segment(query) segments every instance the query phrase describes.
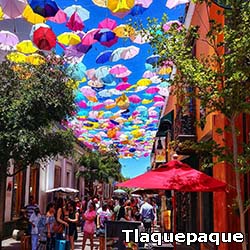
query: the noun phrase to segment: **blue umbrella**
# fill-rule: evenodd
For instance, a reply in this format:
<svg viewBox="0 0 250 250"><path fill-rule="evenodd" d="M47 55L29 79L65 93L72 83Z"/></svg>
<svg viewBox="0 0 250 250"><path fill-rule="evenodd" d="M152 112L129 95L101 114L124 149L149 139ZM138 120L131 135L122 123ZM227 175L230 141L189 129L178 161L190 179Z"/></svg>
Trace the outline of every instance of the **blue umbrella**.
<svg viewBox="0 0 250 250"><path fill-rule="evenodd" d="M82 63L77 63L79 64L71 64L67 67L66 71L69 76L73 79L77 81L78 80L82 80L85 75L86 70L86 66Z"/></svg>
<svg viewBox="0 0 250 250"><path fill-rule="evenodd" d="M154 64L158 62L160 58L160 56L158 55L153 55L146 58L146 63L150 64Z"/></svg>
<svg viewBox="0 0 250 250"><path fill-rule="evenodd" d="M131 10L129 14L133 16L137 16L142 14L148 9L146 8L145 8L140 5L134 5L134 6Z"/></svg>
<svg viewBox="0 0 250 250"><path fill-rule="evenodd" d="M99 41L100 42L108 42L114 39L115 39L116 35L115 33L108 29L103 29L99 31L94 35L94 39Z"/></svg>
<svg viewBox="0 0 250 250"><path fill-rule="evenodd" d="M44 17L51 17L55 16L59 9L55 1L51 0L31 0L30 5L33 11L38 14Z"/></svg>
<svg viewBox="0 0 250 250"><path fill-rule="evenodd" d="M102 64L109 61L112 53L114 51L110 50L108 50L101 52L96 58L96 63L101 64Z"/></svg>

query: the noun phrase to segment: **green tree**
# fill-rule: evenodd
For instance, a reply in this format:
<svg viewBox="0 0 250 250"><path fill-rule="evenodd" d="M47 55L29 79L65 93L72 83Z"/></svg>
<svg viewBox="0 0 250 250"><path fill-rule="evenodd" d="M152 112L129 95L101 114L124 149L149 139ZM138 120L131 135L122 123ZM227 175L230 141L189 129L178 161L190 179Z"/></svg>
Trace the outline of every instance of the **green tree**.
<svg viewBox="0 0 250 250"><path fill-rule="evenodd" d="M161 21L154 19L149 19L147 28L138 26L147 37L155 53L160 55L161 59L158 65L162 66L170 62L174 64L177 69L174 79L170 81L173 90L172 94L177 95L181 105L185 107L186 102L192 97L200 100L201 105L206 111L206 116L211 113L216 111L224 115L229 125L219 132L223 135L230 133L233 143L232 149L214 142L210 143L210 151L219 156L218 161L226 160L235 172L235 178L237 194L236 200L239 208L241 232L245 235L245 214L248 208L244 204L241 186L241 177L249 171L249 150L250 146L240 143L238 139L240 131L237 127L236 122L240 114L245 113L250 114L250 72L249 68L250 64L250 2L243 0L225 0L224 3L228 8L224 11L216 14L223 15L225 20L225 25L220 24L210 18L209 22L210 26L205 39L199 36L199 27L191 27L188 29L177 23L172 24L168 28L165 24L168 18L165 15ZM205 55L198 60L192 53L194 44L196 40L201 40L209 45L213 53L208 56ZM199 3L207 3L208 9L212 1L204 0L198 0ZM242 249L246 250L246 240L242 245ZM223 37L222 42L217 42L220 37ZM223 5L223 0L217 2Z"/></svg>
<svg viewBox="0 0 250 250"><path fill-rule="evenodd" d="M0 66L0 73L1 77L0 82L0 167L1 171L0 180L0 239L2 242L3 236L3 228L5 200L6 180L6 176L12 176L25 169L28 165L40 160L46 160L58 154L65 154L69 153L73 147L74 138L72 132L62 128L58 125L75 110L73 90L68 83L68 78L64 72L64 68L62 60L52 56L47 58L45 63L37 66L29 64L18 64L7 61L3 61ZM14 169L10 169L10 162L14 163Z"/></svg>
<svg viewBox="0 0 250 250"><path fill-rule="evenodd" d="M78 177L82 175L85 179L89 194L93 195L93 182L96 180L103 183L109 183L109 179L112 178L117 181L120 181L122 177L121 174L121 165L118 159L117 154L115 151L111 150L107 152L90 151L86 151L86 152L80 159L78 163L84 167L84 171L79 171L77 174Z"/></svg>

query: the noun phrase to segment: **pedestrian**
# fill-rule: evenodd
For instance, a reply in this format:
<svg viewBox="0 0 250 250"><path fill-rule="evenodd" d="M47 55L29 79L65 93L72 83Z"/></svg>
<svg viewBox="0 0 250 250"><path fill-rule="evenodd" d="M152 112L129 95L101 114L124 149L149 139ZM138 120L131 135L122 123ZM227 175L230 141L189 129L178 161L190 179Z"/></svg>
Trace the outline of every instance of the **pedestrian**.
<svg viewBox="0 0 250 250"><path fill-rule="evenodd" d="M69 228L68 232L70 244L70 249L73 250L74 250L74 240L78 239L77 238L77 224L79 220L79 213L76 209L76 205L74 201L70 200L72 201L69 201L68 206L69 213L68 220Z"/></svg>
<svg viewBox="0 0 250 250"><path fill-rule="evenodd" d="M120 220L126 220L125 215L126 217L124 203L124 199L122 198L120 198L119 203L114 209L114 211L116 215L115 220L119 221Z"/></svg>
<svg viewBox="0 0 250 250"><path fill-rule="evenodd" d="M40 220L41 216L39 208L35 208L35 209L30 218L29 221L30 222L32 226L31 233L31 238L32 250L37 250L38 244L39 233L38 230L38 224Z"/></svg>
<svg viewBox="0 0 250 250"><path fill-rule="evenodd" d="M82 250L86 249L85 248L86 240L88 239L90 240L90 244L91 250L93 250L94 246L94 244L93 239L94 241L95 223L96 214L95 207L95 203L93 202L89 205L89 209L83 214L83 220L85 220L85 223L83 228L84 236L83 234L83 239Z"/></svg>
<svg viewBox="0 0 250 250"><path fill-rule="evenodd" d="M103 203L102 209L99 213L97 217L97 229L96 233L99 238L99 248L100 250L104 250L105 248L105 221L111 220L111 215L109 211L108 212L108 207L107 203Z"/></svg>
<svg viewBox="0 0 250 250"><path fill-rule="evenodd" d="M26 211L27 218L28 222L30 218L36 208L40 208L39 207L36 203L34 198L31 194L31 196L29 196L29 204L24 207ZM28 235L31 235L32 227L31 223L29 223L28 228Z"/></svg>
<svg viewBox="0 0 250 250"><path fill-rule="evenodd" d="M54 227L54 223L56 222L55 215L55 205L54 203L50 203L47 205L46 214L46 224L47 240L46 249L49 250L54 250L55 248L55 234L53 229Z"/></svg>
<svg viewBox="0 0 250 250"><path fill-rule="evenodd" d="M61 197L60 196L57 200L56 205L55 217L56 219L57 229L56 231L54 227L55 236L57 240L62 240L63 238L63 233L65 229L69 226L67 222L65 221L64 208L65 202L63 198Z"/></svg>
<svg viewBox="0 0 250 250"><path fill-rule="evenodd" d="M145 230L147 233L151 233L151 227L154 220L154 216L153 207L150 203L149 205L149 199L146 197L145 196L144 203L140 208L140 212L142 219L142 221L144 225Z"/></svg>

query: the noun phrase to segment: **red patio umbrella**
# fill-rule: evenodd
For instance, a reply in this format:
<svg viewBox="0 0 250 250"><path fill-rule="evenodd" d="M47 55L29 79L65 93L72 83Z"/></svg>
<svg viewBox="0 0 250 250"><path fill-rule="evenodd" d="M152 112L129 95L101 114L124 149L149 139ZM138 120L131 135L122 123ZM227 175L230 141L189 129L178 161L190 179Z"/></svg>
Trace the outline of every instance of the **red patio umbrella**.
<svg viewBox="0 0 250 250"><path fill-rule="evenodd" d="M56 46L56 36L53 31L49 28L43 27L41 27L34 31L33 37L33 41L34 43L39 49L44 50L50 50L54 47Z"/></svg>
<svg viewBox="0 0 250 250"><path fill-rule="evenodd" d="M192 168L188 165L177 160L172 160L167 163L163 165L159 168L154 170L151 170L143 174L131 179L121 183L117 184L117 186L122 187L138 187L146 189L151 189L172 190L184 192L206 192L221 191L225 190L226 183L222 182L199 171Z"/></svg>
<svg viewBox="0 0 250 250"><path fill-rule="evenodd" d="M188 165L177 160L172 160L167 163L162 165L159 169L151 170L143 174L124 182L117 184L118 187L133 187L148 189L171 190L185 192L204 192L225 191L226 183L222 182L199 171L192 168ZM174 222L174 233L176 233L176 212L175 191L174 194L173 200ZM175 250L176 248L176 244L174 244Z"/></svg>

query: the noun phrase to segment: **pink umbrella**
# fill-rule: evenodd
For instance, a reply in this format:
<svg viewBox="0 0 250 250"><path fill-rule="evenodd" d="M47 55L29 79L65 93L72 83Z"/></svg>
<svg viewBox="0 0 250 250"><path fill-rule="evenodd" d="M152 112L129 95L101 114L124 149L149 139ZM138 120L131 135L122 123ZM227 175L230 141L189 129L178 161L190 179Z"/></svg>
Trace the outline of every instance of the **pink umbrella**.
<svg viewBox="0 0 250 250"><path fill-rule="evenodd" d="M157 111L153 110L152 110L148 112L150 118L157 118L159 115Z"/></svg>
<svg viewBox="0 0 250 250"><path fill-rule="evenodd" d="M154 86L151 86L153 87L149 87L148 90L147 88L145 92L149 94L154 94L158 92L159 90L159 88Z"/></svg>
<svg viewBox="0 0 250 250"><path fill-rule="evenodd" d="M106 105L110 105L116 102L112 99L108 99L104 101L103 104Z"/></svg>
<svg viewBox="0 0 250 250"><path fill-rule="evenodd" d="M16 18L22 14L24 10L27 5L27 1L25 0L0 0L0 5L4 14L11 18Z"/></svg>
<svg viewBox="0 0 250 250"><path fill-rule="evenodd" d="M147 8L152 4L153 0L135 0L135 5L140 5L144 8Z"/></svg>
<svg viewBox="0 0 250 250"><path fill-rule="evenodd" d="M135 46L130 46L126 48L125 48L121 54L120 57L125 60L130 59L134 57L139 53L140 50L141 49Z"/></svg>
<svg viewBox="0 0 250 250"><path fill-rule="evenodd" d="M164 106L165 102L163 101L157 101L159 102L155 102L153 106L157 107L161 107Z"/></svg>
<svg viewBox="0 0 250 250"><path fill-rule="evenodd" d="M86 75L89 80L97 80L97 77L95 75L95 69L93 68L91 69L90 69L86 71Z"/></svg>
<svg viewBox="0 0 250 250"><path fill-rule="evenodd" d="M94 38L95 34L97 34L100 29L93 29L89 31L82 37L82 44L85 45L91 45L97 42L98 41Z"/></svg>
<svg viewBox="0 0 250 250"><path fill-rule="evenodd" d="M89 86L84 86L80 88L80 90L84 96L95 96L96 94L95 90L94 90Z"/></svg>
<svg viewBox="0 0 250 250"><path fill-rule="evenodd" d="M117 91L118 90L123 91L129 88L130 86L131 88L131 84L130 84L127 82L122 82L120 83L116 86Z"/></svg>
<svg viewBox="0 0 250 250"><path fill-rule="evenodd" d="M173 24L175 24L179 27L177 29L178 31L182 29L182 24L177 20L172 20L174 21L169 21L164 24L163 25L163 29L165 32L169 31L169 30Z"/></svg>
<svg viewBox="0 0 250 250"><path fill-rule="evenodd" d="M156 102L161 102L165 100L165 98L164 97L160 95L157 95L153 97L153 101Z"/></svg>
<svg viewBox="0 0 250 250"><path fill-rule="evenodd" d="M106 28L112 30L117 26L117 24L115 20L108 18L106 18L98 24L98 28L103 29L101 28Z"/></svg>
<svg viewBox="0 0 250 250"><path fill-rule="evenodd" d="M130 102L133 103L137 104L141 102L141 98L139 96L135 95L132 95L128 97Z"/></svg>
<svg viewBox="0 0 250 250"><path fill-rule="evenodd" d="M116 64L118 65L114 65L109 71L109 73L116 75L117 74L125 73L128 69L127 67L121 64Z"/></svg>
<svg viewBox="0 0 250 250"><path fill-rule="evenodd" d="M152 72L148 70L146 71L145 71L142 77L144 78L148 78L149 79L157 75L156 74L155 72Z"/></svg>
<svg viewBox="0 0 250 250"><path fill-rule="evenodd" d="M101 109L104 108L104 104L102 103L98 103L98 104L92 107L92 110L96 111Z"/></svg>
<svg viewBox="0 0 250 250"><path fill-rule="evenodd" d="M81 30L85 27L84 26L83 22L80 17L77 13L78 12L74 12L72 16L70 18L66 24L67 27L71 30L76 31Z"/></svg>
<svg viewBox="0 0 250 250"><path fill-rule="evenodd" d="M87 108L87 105L85 101L81 101L76 104L81 108Z"/></svg>
<svg viewBox="0 0 250 250"><path fill-rule="evenodd" d="M167 0L166 4L166 8L167 6L170 10L171 9L181 4L189 3L191 1L189 0Z"/></svg>
<svg viewBox="0 0 250 250"><path fill-rule="evenodd" d="M67 16L65 12L61 9L59 9L59 10L54 17L50 17L46 19L48 20L59 24L65 23L67 20Z"/></svg>

